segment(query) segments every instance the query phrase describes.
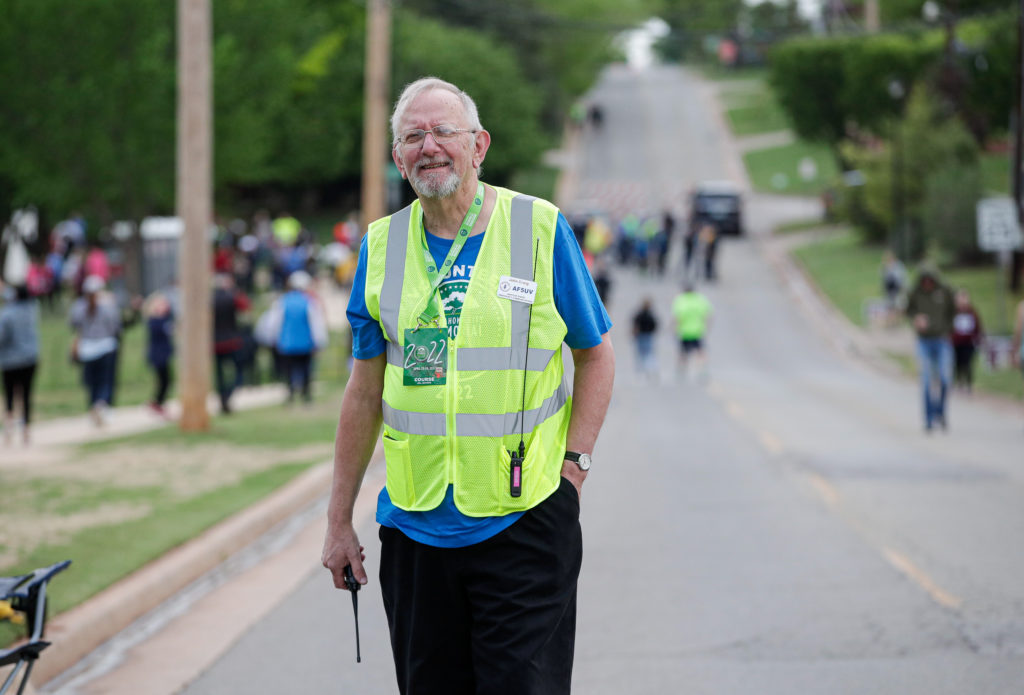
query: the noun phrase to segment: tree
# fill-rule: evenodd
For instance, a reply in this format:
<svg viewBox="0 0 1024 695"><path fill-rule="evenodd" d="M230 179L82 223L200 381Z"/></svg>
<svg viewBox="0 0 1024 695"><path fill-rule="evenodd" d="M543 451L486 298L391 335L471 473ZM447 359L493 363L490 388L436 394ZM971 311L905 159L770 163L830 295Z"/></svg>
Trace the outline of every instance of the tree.
<svg viewBox="0 0 1024 695"><path fill-rule="evenodd" d="M738 20L744 8L743 0L664 0L660 15L671 27L672 33L663 45L663 51L667 57L678 58L701 57L703 39L708 36L723 36L731 33L736 29Z"/></svg>
<svg viewBox="0 0 1024 695"><path fill-rule="evenodd" d="M430 17L449 26L468 29L512 51L524 76L542 94L540 116L545 129L552 133L559 132L569 104L590 87L601 69L614 56L613 39L616 34L637 24L651 15L659 7L659 0L511 0L498 3L482 3L475 0L410 0L402 5L422 17Z"/></svg>
<svg viewBox="0 0 1024 695"><path fill-rule="evenodd" d="M522 73L512 51L475 32L450 26L406 12L398 12L396 20L394 44L396 48L394 89L396 97L405 84L425 75L432 75L454 83L471 95L477 103L482 123L491 133L495 144L489 152L484 166L487 180L503 184L515 169L535 164L551 141L542 134L538 116L542 97L540 90L530 84Z"/></svg>
<svg viewBox="0 0 1024 695"><path fill-rule="evenodd" d="M894 97L892 90L893 81L899 82L905 91L923 76L927 68L941 56L941 41L938 33L920 37L910 37L898 34L883 34L867 36L844 42L842 71L843 75L841 101L846 120L856 124L858 129L881 135L890 119L903 108L902 97Z"/></svg>
<svg viewBox="0 0 1024 695"><path fill-rule="evenodd" d="M872 240L880 240L886 230L909 230L910 239L897 241L897 247L909 249L909 255L914 257L923 252L930 238L947 236L925 226L925 221L935 219L926 214L927 194L930 180L944 176L951 170L958 171L965 181L977 180L978 148L973 138L960 121L950 115L936 95L926 85L919 85L912 90L902 122L891 121L892 137L886 147L845 141L842 146L844 157L864 175L864 186L859 196L869 220L864 229ZM894 194L899 194L903 201L904 220L894 219ZM893 156L900 156L900 167L894 167ZM941 180L932 189L941 189ZM895 181L893 176L898 170L899 178Z"/></svg>
<svg viewBox="0 0 1024 695"><path fill-rule="evenodd" d="M780 3L773 0L763 0L763 1L748 7L746 11L751 31L755 34L765 34L771 36L782 36L806 30L808 23L800 16L798 3L794 0L784 0Z"/></svg>
<svg viewBox="0 0 1024 695"><path fill-rule="evenodd" d="M172 209L174 190L174 119L175 89L173 41L174 5L160 0L83 0L71 4L53 0L10 0L5 3L5 19L0 25L0 75L4 75L4 96L0 103L0 170L4 171L12 192L7 206L34 204L53 218L76 208L103 222Z"/></svg>
<svg viewBox="0 0 1024 695"><path fill-rule="evenodd" d="M808 140L822 142L834 147L845 137L847 117L843 95L845 62L844 57L849 41L844 39L819 39L802 37L786 41L776 46L770 54L770 66L769 81L780 104L789 118L797 135Z"/></svg>

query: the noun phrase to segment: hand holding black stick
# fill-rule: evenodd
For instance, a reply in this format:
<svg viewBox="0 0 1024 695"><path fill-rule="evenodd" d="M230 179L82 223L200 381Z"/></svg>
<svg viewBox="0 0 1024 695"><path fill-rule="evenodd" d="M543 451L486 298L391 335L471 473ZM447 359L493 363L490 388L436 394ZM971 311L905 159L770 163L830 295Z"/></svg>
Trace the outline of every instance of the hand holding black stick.
<svg viewBox="0 0 1024 695"><path fill-rule="evenodd" d="M360 585L354 576L351 565L349 564L344 567L344 580L346 587L351 593L355 623L355 627L357 654L357 663L361 663L358 616L358 602L357 593L360 589Z"/></svg>

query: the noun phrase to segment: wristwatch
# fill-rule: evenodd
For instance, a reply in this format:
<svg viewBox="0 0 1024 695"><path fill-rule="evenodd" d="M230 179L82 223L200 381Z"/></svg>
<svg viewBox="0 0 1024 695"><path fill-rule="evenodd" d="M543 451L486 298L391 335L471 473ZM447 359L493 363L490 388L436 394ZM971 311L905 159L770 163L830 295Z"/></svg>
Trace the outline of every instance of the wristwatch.
<svg viewBox="0 0 1024 695"><path fill-rule="evenodd" d="M592 460L590 454L586 453L580 453L566 450L564 458L567 460L574 461L581 471L587 471L590 469Z"/></svg>

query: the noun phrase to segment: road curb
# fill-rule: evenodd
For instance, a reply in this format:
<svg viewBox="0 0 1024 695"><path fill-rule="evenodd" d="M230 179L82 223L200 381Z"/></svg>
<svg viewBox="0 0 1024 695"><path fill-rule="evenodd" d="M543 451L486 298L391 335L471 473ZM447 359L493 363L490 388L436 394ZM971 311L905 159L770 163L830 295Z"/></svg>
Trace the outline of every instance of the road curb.
<svg viewBox="0 0 1024 695"><path fill-rule="evenodd" d="M789 291L796 299L804 314L821 334L839 353L859 360L890 376L903 376L898 367L892 363L870 339L841 313L800 263L794 258L790 249L784 248L775 240L769 238L762 242L763 255L776 270Z"/></svg>
<svg viewBox="0 0 1024 695"><path fill-rule="evenodd" d="M36 664L32 679L33 685L40 687L73 666L92 651L146 613L155 608L230 556L253 542L280 522L314 502L329 490L332 473L332 463L326 462L315 466L261 501L243 510L129 575L73 609L54 618L47 626L47 636L53 644Z"/></svg>
<svg viewBox="0 0 1024 695"><path fill-rule="evenodd" d="M833 348L839 353L864 365L888 377L915 383L919 377L907 373L887 354L884 347L874 342L865 331L850 321L835 305L803 265L796 260L791 249L773 239L769 238L761 241L762 255L771 263L791 294L796 298L802 313ZM1003 413L1020 414L1024 409L1024 404L1011 396L975 391L969 397ZM912 348L906 353L912 358L916 359Z"/></svg>

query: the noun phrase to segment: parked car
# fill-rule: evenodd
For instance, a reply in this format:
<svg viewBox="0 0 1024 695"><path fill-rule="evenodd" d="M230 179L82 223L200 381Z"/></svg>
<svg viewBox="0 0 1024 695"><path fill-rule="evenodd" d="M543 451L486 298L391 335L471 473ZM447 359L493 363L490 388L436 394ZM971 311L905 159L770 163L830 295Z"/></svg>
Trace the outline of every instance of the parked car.
<svg viewBox="0 0 1024 695"><path fill-rule="evenodd" d="M691 195L689 220L691 228L698 228L706 223L714 224L720 234L740 236L744 233L742 218L742 200L739 186L729 181L704 181L696 185Z"/></svg>

